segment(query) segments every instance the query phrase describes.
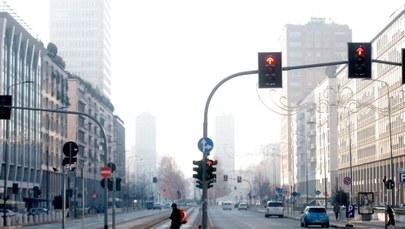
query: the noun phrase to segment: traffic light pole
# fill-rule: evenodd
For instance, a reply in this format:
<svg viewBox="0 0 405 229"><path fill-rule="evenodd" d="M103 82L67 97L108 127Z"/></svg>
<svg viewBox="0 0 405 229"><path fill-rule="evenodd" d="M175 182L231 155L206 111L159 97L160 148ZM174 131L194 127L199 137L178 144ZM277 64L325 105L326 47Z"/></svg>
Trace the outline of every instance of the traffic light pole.
<svg viewBox="0 0 405 229"><path fill-rule="evenodd" d="M209 105L211 100L213 96L220 86L231 79L236 77L245 75L258 74L260 70L252 70L250 71L239 72L225 78L218 83L212 90L206 102L205 107L204 113L203 132L203 138L207 137L208 128L208 124L207 120ZM207 157L210 152L205 152L207 153L203 153L203 181L202 179L203 194L202 198L203 200L202 225L202 229L207 229L207 173L206 175L207 167ZM339 61L313 64L294 66L286 67L282 67L282 71L301 69L308 68L322 67L336 65L348 64L347 60L343 61ZM374 60L373 58L372 62L387 64L391 65L402 66L402 63L400 63L378 60ZM403 54L403 55L405 59L405 54Z"/></svg>
<svg viewBox="0 0 405 229"><path fill-rule="evenodd" d="M211 92L206 102L204 113L203 132L203 137L206 138L207 136L208 128L208 124L207 120L209 105L211 100L213 96L220 86L229 80L236 77L246 75L257 74L259 70L251 70L253 71L248 71L236 73L225 78L216 85ZM207 169L207 159L208 153L203 153L203 160L202 158L203 164L203 173L202 188L203 186L202 195L203 202L202 211L202 229L207 229L207 203L208 205L207 198L207 173L206 175Z"/></svg>
<svg viewBox="0 0 405 229"><path fill-rule="evenodd" d="M61 113L66 114L70 114L87 117L92 120L99 126L103 140L104 140L103 146L104 150L104 161L106 167L108 163L108 155L107 148L108 144L105 131L104 128L98 120L92 116L88 114L80 112L63 110L53 109L34 108L13 106L1 105L0 108L7 108L23 110L41 111L46 112ZM104 197L104 229L108 229L108 188L105 188ZM108 187L107 180L106 178L105 181L105 187ZM63 191L65 192L65 187Z"/></svg>

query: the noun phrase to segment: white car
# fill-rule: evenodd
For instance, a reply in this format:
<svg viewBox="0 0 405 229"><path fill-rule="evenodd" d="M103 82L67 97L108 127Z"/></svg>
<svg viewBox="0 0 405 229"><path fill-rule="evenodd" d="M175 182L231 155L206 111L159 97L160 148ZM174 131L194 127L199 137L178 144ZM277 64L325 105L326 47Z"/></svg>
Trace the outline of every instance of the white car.
<svg viewBox="0 0 405 229"><path fill-rule="evenodd" d="M229 202L225 202L221 205L223 206L223 210L232 210L232 204Z"/></svg>
<svg viewBox="0 0 405 229"><path fill-rule="evenodd" d="M266 205L266 209L265 216L266 218L272 216L278 216L279 218L283 218L284 216L284 207L283 202L279 201L268 201Z"/></svg>
<svg viewBox="0 0 405 229"><path fill-rule="evenodd" d="M246 203L239 203L238 208L238 210L247 210L247 208L248 208Z"/></svg>

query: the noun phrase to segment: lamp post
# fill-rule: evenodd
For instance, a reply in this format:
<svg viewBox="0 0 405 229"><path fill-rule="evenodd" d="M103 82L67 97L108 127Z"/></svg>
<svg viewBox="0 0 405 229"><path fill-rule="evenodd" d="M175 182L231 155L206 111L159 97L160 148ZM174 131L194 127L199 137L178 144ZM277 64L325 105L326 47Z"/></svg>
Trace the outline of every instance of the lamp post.
<svg viewBox="0 0 405 229"><path fill-rule="evenodd" d="M9 142L8 142L10 135L10 120L5 120L6 128L6 143L4 146L4 158L5 162L4 167L4 184L3 201L4 206L3 211L3 220L4 218L3 225L7 227L6 212L6 203L8 198L7 189L8 172L9 160L8 156L9 152ZM26 80L28 81L23 81L12 84L10 84L7 88L7 95L10 95L10 91L11 87L27 83L34 83L34 81Z"/></svg>
<svg viewBox="0 0 405 229"><path fill-rule="evenodd" d="M390 154L390 165L391 169L390 176L393 181L394 179L394 169L393 156L392 137L392 133L391 114L391 110L390 93L389 84L386 82L382 80L374 79L367 79L370 80L383 83L387 88L387 94L388 110L389 128L389 136ZM391 205L395 205L395 193L394 188L392 188L391 203ZM387 201L388 203L388 199L387 197Z"/></svg>

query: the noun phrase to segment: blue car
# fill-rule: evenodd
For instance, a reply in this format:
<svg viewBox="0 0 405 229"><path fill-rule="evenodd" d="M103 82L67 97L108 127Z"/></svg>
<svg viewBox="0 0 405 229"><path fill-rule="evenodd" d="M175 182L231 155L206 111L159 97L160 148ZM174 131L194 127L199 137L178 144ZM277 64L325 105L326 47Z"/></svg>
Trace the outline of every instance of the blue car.
<svg viewBox="0 0 405 229"><path fill-rule="evenodd" d="M314 206L307 206L303 212L300 213L302 213L301 218L301 227L308 227L308 225L319 225L323 227L329 228L329 217L324 207Z"/></svg>

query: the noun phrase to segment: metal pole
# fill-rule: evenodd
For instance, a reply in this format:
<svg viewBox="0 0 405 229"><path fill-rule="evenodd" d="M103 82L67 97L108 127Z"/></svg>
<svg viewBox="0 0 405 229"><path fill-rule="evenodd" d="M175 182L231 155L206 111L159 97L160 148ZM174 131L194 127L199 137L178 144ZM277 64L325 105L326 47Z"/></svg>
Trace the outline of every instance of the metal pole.
<svg viewBox="0 0 405 229"><path fill-rule="evenodd" d="M390 151L390 155L391 173L391 178L394 182L395 175L394 177L394 169L393 156L392 137L392 133L391 114L391 108L390 95L389 84L384 81L382 81L386 84L387 88L388 111L389 113L389 133ZM392 205L395 206L395 188L396 187L392 188Z"/></svg>
<svg viewBox="0 0 405 229"><path fill-rule="evenodd" d="M65 229L66 217L66 212L65 214L66 208L66 182L65 173L65 169L63 166L62 179L63 186L62 195L62 229Z"/></svg>
<svg viewBox="0 0 405 229"><path fill-rule="evenodd" d="M113 178L113 184L112 199L112 228L115 229L115 206L116 202L115 198L116 186L116 179L113 175L112 180Z"/></svg>
<svg viewBox="0 0 405 229"><path fill-rule="evenodd" d="M92 120L99 126L102 137L104 141L102 145L105 151L104 154L104 161L106 167L108 163L108 144L105 131L104 128L98 120L94 117L88 114L81 112L71 111L57 110L53 109L33 108L29 107L7 106L2 106L6 108L17 109L27 110L40 111L69 114L80 115L90 118ZM105 188L104 203L105 208L104 215L104 229L108 229L108 188ZM108 187L107 179L105 179L105 187Z"/></svg>
<svg viewBox="0 0 405 229"><path fill-rule="evenodd" d="M46 158L46 165L47 169L46 174L46 206L48 210L47 215L48 213L50 208L49 204L50 190L50 182L49 159L49 146L50 142L49 131L49 114L46 115L47 121L47 130L48 128L47 141Z"/></svg>
<svg viewBox="0 0 405 229"><path fill-rule="evenodd" d="M227 81L233 78L244 75L257 74L259 70L254 70L250 71L240 72L229 76L225 78L217 84L211 92L206 102L204 113L203 132L203 138L207 137L208 127L207 119L208 115L208 111L210 102L214 94L219 87ZM202 184L203 188L203 193L202 200L203 198L202 215L202 229L207 229L207 188L206 173L207 153L203 153L203 178Z"/></svg>
<svg viewBox="0 0 405 229"><path fill-rule="evenodd" d="M370 79L370 80L379 82L384 83L384 84L387 88L387 96L388 108L389 128L389 134L390 154L390 165L391 169L390 174L390 178L394 181L395 176L394 175L394 167L393 156L392 137L392 133L391 114L391 109L390 92L389 85L386 81L375 79ZM394 187L391 191L392 195L391 201L391 205L395 205L395 189ZM388 202L388 194L387 196L387 204ZM385 62L383 63L387 63L389 62ZM394 64L396 63L391 63Z"/></svg>
<svg viewBox="0 0 405 229"><path fill-rule="evenodd" d="M82 219L81 221L82 225L82 229L84 229L84 209L85 209L84 205L85 201L84 200L87 193L85 193L84 183L85 185L84 178L84 162L83 162L81 167L81 171L82 185L82 205L81 203L82 209Z"/></svg>
<svg viewBox="0 0 405 229"><path fill-rule="evenodd" d="M5 120L6 128L6 141L4 147L5 147L4 152L4 158L5 162L4 167L4 184L3 201L4 206L3 211L3 225L7 227L6 212L6 205L8 197L7 188L8 173L9 159L9 148L10 128L10 124L11 120ZM17 85L28 83L34 83L34 81L23 81L18 83L10 84L7 88L7 95L10 95L10 88Z"/></svg>

